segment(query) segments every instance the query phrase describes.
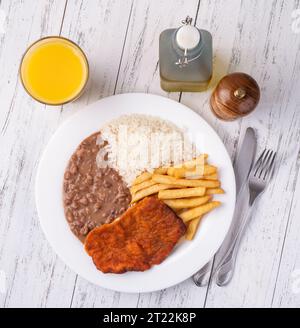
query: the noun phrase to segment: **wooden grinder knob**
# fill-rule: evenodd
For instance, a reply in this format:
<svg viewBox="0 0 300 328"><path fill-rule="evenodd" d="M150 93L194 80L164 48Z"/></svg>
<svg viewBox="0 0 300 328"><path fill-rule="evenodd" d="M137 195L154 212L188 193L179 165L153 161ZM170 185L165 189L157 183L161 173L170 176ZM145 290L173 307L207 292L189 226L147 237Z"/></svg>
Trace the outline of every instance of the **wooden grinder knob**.
<svg viewBox="0 0 300 328"><path fill-rule="evenodd" d="M250 76L244 73L232 73L221 79L211 96L210 103L213 113L220 119L228 121L231 121L249 114L256 108L260 98L260 90L256 81Z"/></svg>

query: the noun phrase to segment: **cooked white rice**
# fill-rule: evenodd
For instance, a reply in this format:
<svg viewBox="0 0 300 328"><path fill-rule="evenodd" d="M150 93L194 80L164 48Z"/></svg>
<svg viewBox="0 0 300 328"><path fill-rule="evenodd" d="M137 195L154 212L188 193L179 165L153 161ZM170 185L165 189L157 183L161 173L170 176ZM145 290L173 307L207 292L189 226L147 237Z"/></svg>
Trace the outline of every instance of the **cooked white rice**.
<svg viewBox="0 0 300 328"><path fill-rule="evenodd" d="M170 122L153 116L136 114L125 115L111 121L102 128L97 143L102 145L104 140L108 141L108 145L99 151L97 158L97 163L99 167L107 165L117 170L129 186L137 176L144 171L149 171L162 166L168 166L172 164L179 164L196 156L196 149L189 141L186 133ZM107 152L108 158L104 159Z"/></svg>

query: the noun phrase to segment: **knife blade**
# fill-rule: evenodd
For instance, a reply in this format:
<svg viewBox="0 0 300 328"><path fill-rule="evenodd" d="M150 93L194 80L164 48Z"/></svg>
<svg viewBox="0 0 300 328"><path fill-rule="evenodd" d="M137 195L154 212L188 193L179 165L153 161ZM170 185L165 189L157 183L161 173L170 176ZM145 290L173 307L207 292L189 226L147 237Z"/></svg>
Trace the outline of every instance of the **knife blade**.
<svg viewBox="0 0 300 328"><path fill-rule="evenodd" d="M246 180L248 176L253 162L255 157L257 144L256 134L254 129L249 126L246 130L244 138L239 152L236 159L234 167L236 176L236 193L239 193L243 184Z"/></svg>
<svg viewBox="0 0 300 328"><path fill-rule="evenodd" d="M241 190L244 183L245 183L248 176L255 157L257 142L255 131L253 128L249 127L246 130L244 138L238 154L236 159L234 167L236 176L236 194L238 195ZM213 265L212 260L206 264L206 265L193 275L194 283L198 286L205 286L208 284L211 270ZM234 234L235 228L238 222L233 222L226 237L223 243L216 256L216 262L222 258L222 249L227 249L231 239L232 234ZM214 266L215 268L218 266Z"/></svg>

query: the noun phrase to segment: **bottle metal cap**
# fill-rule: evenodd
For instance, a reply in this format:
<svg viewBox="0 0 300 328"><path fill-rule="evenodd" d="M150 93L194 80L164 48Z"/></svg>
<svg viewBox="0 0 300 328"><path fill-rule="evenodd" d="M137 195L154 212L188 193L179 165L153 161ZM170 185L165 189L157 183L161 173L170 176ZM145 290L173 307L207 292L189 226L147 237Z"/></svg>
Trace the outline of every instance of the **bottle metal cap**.
<svg viewBox="0 0 300 328"><path fill-rule="evenodd" d="M184 50L189 50L193 49L199 44L200 40L200 35L199 30L195 27L191 25L183 25L183 26L179 28L176 34L176 42L179 47Z"/></svg>

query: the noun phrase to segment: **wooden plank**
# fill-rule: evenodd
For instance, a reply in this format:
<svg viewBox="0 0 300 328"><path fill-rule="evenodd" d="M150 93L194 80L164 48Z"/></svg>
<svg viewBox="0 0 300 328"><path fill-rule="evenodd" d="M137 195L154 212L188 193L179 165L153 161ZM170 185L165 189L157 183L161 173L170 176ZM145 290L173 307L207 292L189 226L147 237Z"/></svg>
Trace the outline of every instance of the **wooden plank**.
<svg viewBox="0 0 300 328"><path fill-rule="evenodd" d="M285 241L283 250L280 259L280 267L276 281L276 285L274 291L274 295L272 301L272 307L293 307L300 308L300 258L299 243L300 225L299 221L300 205L300 187L299 164L299 148L298 150L298 161L294 165L298 171L298 175L295 177L296 187L296 191L293 197L293 203L290 210L289 221L285 234ZM299 145L300 138L298 129L298 134L297 139Z"/></svg>
<svg viewBox="0 0 300 328"><path fill-rule="evenodd" d="M293 114L288 127L288 134L286 142L283 146L284 155L280 163L279 169L285 171L287 179L282 181L283 191L284 195L288 190L288 195L285 197L290 197L291 206L287 208L288 214L288 222L287 226L282 228L281 233L284 237L284 246L280 258L280 267L278 271L272 304L273 307L300 307L300 259L299 242L300 224L299 220L300 206L300 127L300 115L299 111L300 101L299 91L300 77L300 55L298 50L297 58L292 71L291 78L293 82L289 91L289 95L290 103L287 109ZM299 34L294 34L291 39L299 45ZM279 199L282 195L278 194L279 206L281 203L281 199Z"/></svg>
<svg viewBox="0 0 300 328"><path fill-rule="evenodd" d="M41 231L36 214L33 194L34 186L34 179L38 159L46 138L53 132L52 122L57 120L57 112L49 112L46 118L44 107L28 97L21 85L18 78L18 67L22 55L28 45L35 40L45 35L58 34L65 6L65 1L37 1L33 7L32 1L7 1L1 3L1 7L7 18L4 28L6 32L1 36L0 55L1 74L0 79L0 103L1 107L0 118L1 133L0 144L1 151L0 168L0 188L1 192L0 201L0 267L6 274L6 293L0 295L0 307L43 306L45 299L50 292L51 279L55 279L55 284L58 289L65 293L65 297L56 300L56 306L64 306L67 295L66 286L73 283L74 274L66 276L67 269L59 263Z"/></svg>
<svg viewBox="0 0 300 328"><path fill-rule="evenodd" d="M232 48L231 67L230 71L246 71L257 79L262 91L262 98L258 109L242 121L241 131L250 125L256 128L258 133L259 152L266 146L278 150L278 164L273 181L257 205L240 249L233 281L227 287L219 288L213 283L209 291L206 303L206 307L266 307L271 306L285 233L290 211L298 169L294 164L297 160L299 146L299 127L300 113L296 106L299 102L299 94L294 90L299 83L299 37L292 33L289 23L294 6L293 2L279 1L242 1L236 28L234 47ZM239 3L233 0L232 9Z"/></svg>

